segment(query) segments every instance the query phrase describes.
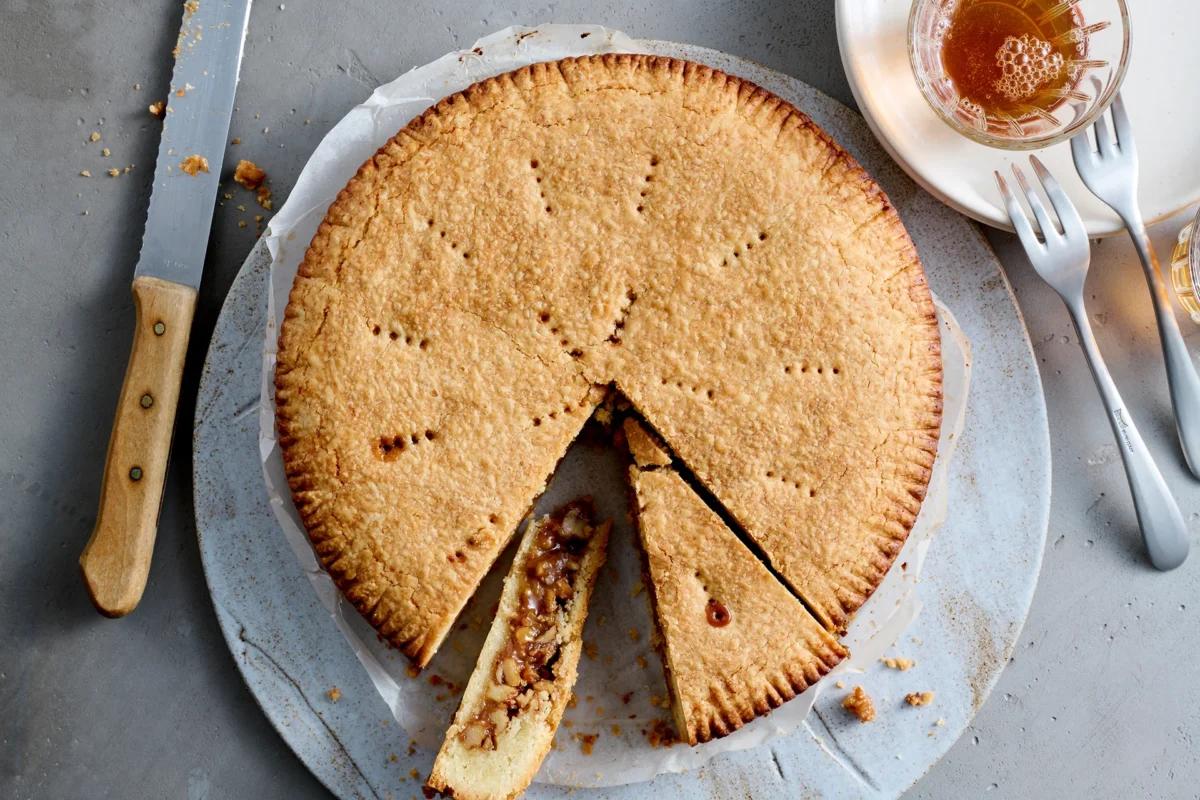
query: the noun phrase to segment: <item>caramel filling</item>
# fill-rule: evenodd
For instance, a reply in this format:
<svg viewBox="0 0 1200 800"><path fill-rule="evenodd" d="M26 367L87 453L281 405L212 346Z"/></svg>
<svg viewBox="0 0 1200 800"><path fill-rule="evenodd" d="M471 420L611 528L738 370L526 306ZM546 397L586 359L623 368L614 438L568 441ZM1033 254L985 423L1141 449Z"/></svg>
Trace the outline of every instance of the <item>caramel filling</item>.
<svg viewBox="0 0 1200 800"><path fill-rule="evenodd" d="M519 573L516 610L508 620L508 635L493 664L490 683L479 706L459 735L467 746L489 750L496 748L496 736L506 729L510 720L528 708L549 701L555 675L554 668L560 653L560 627L565 622L566 608L575 595L575 585L583 555L594 529L587 521L592 511L590 501L580 500L566 506L541 523Z"/></svg>

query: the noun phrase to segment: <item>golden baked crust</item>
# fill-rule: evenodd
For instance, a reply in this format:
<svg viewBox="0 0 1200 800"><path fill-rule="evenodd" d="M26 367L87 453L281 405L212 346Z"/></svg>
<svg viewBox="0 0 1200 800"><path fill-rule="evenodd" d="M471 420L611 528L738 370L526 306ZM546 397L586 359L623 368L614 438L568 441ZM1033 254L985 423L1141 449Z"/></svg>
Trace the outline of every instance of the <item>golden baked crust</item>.
<svg viewBox="0 0 1200 800"><path fill-rule="evenodd" d="M638 525L647 560L652 596L662 642L663 660L677 731L691 745L730 733L758 715L768 712L815 683L846 655L844 648L769 571L670 467L629 468L638 501Z"/></svg>
<svg viewBox="0 0 1200 800"><path fill-rule="evenodd" d="M698 64L641 55L606 55L538 64L487 80L442 101L412 122L360 169L330 208L304 259L283 320L276 380L280 441L294 498L321 560L348 597L388 639L425 665L606 386L619 387L762 548L775 568L829 628L840 628L879 583L915 519L929 477L940 420L940 360L935 316L920 264L893 208L861 168L798 110L753 85Z"/></svg>

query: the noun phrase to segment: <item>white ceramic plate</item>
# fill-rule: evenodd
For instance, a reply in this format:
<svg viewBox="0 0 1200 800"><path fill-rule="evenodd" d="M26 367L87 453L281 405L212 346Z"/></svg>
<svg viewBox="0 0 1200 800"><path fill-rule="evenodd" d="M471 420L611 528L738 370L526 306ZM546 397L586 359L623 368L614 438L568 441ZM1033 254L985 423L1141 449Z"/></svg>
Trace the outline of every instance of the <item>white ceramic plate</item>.
<svg viewBox="0 0 1200 800"><path fill-rule="evenodd" d="M842 58L851 88L868 124L890 154L925 189L951 207L987 225L1012 230L998 202L993 170L1009 171L1009 164L1025 160L1026 154L987 147L960 136L934 114L917 87L908 59L906 32L911 0L837 0L837 27ZM1135 130L1140 158L1140 201L1147 223L1162 219L1200 199L1200 91L1196 90L1200 66L1200 4L1194 0L1131 0L1132 46L1130 66L1122 90ZM1037 152L1075 200L1090 235L1105 236L1122 230L1118 217L1088 192L1075 173L1067 142Z"/></svg>

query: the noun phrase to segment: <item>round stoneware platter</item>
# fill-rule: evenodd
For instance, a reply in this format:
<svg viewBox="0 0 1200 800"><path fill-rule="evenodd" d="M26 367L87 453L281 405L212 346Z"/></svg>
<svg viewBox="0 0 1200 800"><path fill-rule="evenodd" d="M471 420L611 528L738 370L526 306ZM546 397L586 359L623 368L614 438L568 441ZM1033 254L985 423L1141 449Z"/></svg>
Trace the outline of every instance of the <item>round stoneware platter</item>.
<svg viewBox="0 0 1200 800"><path fill-rule="evenodd" d="M916 186L879 146L861 117L800 81L721 52L682 44L641 41L639 50L698 61L753 81L800 107L854 155L887 191L916 243L934 291L953 312L971 344L972 376L965 423L950 470L948 517L930 542L917 592L922 611L897 643L897 651L919 663L908 673L874 667L861 680L881 708L877 721L861 726L838 707L841 692L824 690L801 728L757 748L718 755L697 771L657 776L651 783L576 790L534 783L527 795L532 798L755 797L896 798L930 768L962 733L998 678L1024 622L1040 569L1050 498L1050 459L1045 407L1032 348L1006 278L977 228ZM261 240L248 257L226 298L208 353L196 407L194 450L195 510L202 560L219 622L238 667L269 720L309 769L339 798L418 797L435 753L410 744L299 565L269 506L260 460L258 416L270 257ZM915 690L935 690L935 708L905 709L902 695ZM335 686L342 696L335 704L326 695Z"/></svg>

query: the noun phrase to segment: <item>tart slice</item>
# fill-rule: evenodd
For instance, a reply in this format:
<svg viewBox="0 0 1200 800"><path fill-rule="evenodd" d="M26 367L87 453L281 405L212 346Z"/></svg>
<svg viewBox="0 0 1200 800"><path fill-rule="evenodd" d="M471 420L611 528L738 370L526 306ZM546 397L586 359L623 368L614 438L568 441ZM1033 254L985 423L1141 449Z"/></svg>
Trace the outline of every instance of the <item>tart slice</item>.
<svg viewBox="0 0 1200 800"><path fill-rule="evenodd" d="M845 649L772 574L670 466L670 458L644 429L628 419L623 428L635 464L629 470L637 498L637 517L661 639L662 656L676 727L681 738L692 745L725 735L787 701L817 681L847 655Z"/></svg>
<svg viewBox="0 0 1200 800"><path fill-rule="evenodd" d="M573 688L581 649L582 630L597 572L604 560L611 523L592 524L592 501L585 497L529 524L507 578L495 617L458 710L435 761L427 787L460 800L488 800L515 797L526 789L547 753Z"/></svg>

